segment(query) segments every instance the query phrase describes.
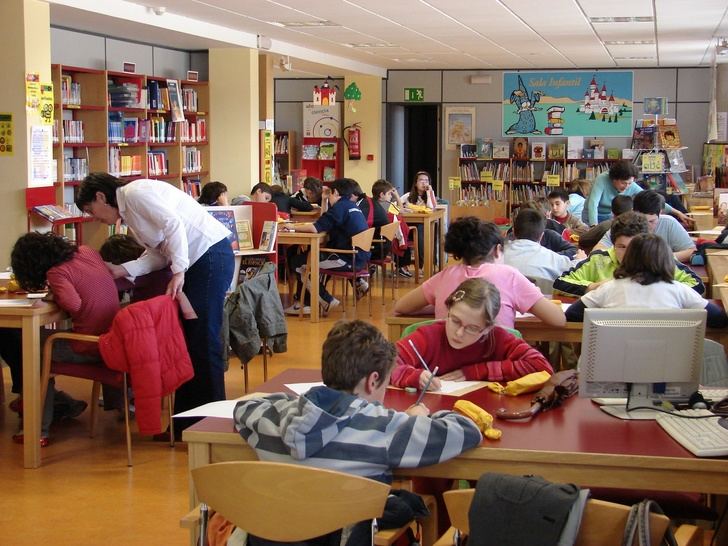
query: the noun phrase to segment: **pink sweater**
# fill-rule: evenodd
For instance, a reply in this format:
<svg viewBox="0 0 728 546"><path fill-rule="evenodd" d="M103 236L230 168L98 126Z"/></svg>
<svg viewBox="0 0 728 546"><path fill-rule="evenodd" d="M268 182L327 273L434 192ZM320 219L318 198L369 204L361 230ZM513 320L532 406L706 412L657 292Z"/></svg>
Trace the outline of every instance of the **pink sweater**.
<svg viewBox="0 0 728 546"><path fill-rule="evenodd" d="M438 376L460 369L468 380L510 381L531 373L545 370L553 374L551 366L544 356L521 339L499 327L495 327L482 339L463 349L453 349L448 343L445 329L446 321L438 322L418 328L413 334L397 342L398 357L390 381L392 385L399 387L417 387L423 367L407 340L411 340L431 369L435 366L439 367Z"/></svg>

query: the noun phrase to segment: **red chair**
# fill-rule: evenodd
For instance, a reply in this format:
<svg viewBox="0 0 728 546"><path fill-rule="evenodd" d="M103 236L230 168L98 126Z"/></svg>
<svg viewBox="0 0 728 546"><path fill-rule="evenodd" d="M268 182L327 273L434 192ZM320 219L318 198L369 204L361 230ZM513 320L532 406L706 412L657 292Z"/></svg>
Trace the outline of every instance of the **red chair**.
<svg viewBox="0 0 728 546"><path fill-rule="evenodd" d="M361 269L349 271L341 271L321 270L321 273L342 281L342 305L345 317L346 315L346 300L348 293L349 281L355 287L358 279L370 278L369 267L369 261ZM352 256L352 264L356 264L356 258L359 252L370 250L372 244L375 228L369 228L352 237L351 242L352 246L351 250L346 250L330 248L321 248L321 252L327 252L339 254L347 254ZM372 305L371 298L372 288L371 286L368 294L369 302L369 315L372 316ZM356 291L354 288L353 293L354 314L356 317L356 310L357 304Z"/></svg>

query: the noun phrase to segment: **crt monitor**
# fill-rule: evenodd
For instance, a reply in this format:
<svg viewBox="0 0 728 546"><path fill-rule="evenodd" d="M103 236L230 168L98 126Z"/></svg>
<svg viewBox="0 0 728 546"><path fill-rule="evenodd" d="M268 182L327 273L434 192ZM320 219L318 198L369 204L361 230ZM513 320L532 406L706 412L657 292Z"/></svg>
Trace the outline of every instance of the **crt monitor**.
<svg viewBox="0 0 728 546"><path fill-rule="evenodd" d="M579 396L594 398L626 398L628 411L640 407L657 407L664 401L685 401L697 390L702 366L706 318L706 310L646 309L585 309L581 355L579 363ZM616 414L607 407L603 407L608 413ZM654 418L654 411L651 416L646 415L642 418ZM628 415L618 415L629 419Z"/></svg>

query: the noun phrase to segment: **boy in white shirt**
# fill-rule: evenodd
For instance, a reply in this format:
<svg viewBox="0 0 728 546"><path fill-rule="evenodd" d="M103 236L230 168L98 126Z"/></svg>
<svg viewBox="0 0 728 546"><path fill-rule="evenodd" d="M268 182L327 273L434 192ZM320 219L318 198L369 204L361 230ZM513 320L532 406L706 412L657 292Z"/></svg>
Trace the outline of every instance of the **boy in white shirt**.
<svg viewBox="0 0 728 546"><path fill-rule="evenodd" d="M546 280L552 282L572 266L572 260L566 256L560 255L540 245L540 240L544 233L546 222L545 216L539 211L531 209L523 209L518 214L514 222L513 228L515 239L507 243L504 250L504 263L517 269L524 275L534 280ZM576 261L583 259L587 256L580 249L575 257Z"/></svg>

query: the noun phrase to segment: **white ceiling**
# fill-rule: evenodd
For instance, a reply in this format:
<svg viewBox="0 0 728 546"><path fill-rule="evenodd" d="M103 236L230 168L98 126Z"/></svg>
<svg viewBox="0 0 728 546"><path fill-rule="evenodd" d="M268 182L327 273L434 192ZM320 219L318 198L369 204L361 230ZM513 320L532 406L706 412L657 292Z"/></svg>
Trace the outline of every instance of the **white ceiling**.
<svg viewBox="0 0 728 546"><path fill-rule="evenodd" d="M47 0L51 5L51 22L58 25L174 47L196 49L226 45L250 45L258 34L273 39L272 51L319 64L372 73L383 73L385 69L486 69L587 68L696 66L710 64L717 39L728 34L728 0L300 0L67 0ZM593 22L592 17L651 17L645 22ZM328 20L332 26L290 27L285 23L309 23ZM151 8L165 7L165 14L155 15Z"/></svg>

